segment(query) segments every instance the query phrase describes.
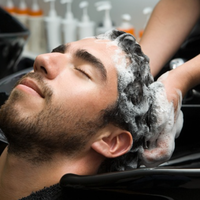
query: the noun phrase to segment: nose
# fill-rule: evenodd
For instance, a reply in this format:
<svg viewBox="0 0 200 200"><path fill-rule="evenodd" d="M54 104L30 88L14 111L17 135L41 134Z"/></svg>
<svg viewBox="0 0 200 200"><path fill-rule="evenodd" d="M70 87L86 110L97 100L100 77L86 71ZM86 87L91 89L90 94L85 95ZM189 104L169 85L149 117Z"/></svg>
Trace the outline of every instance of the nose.
<svg viewBox="0 0 200 200"><path fill-rule="evenodd" d="M53 79L57 77L61 72L63 70L67 63L66 57L64 54L58 53L48 53L46 54L42 54L37 56L34 63L34 70L35 72L39 72L43 74L43 76L44 76L49 79Z"/></svg>

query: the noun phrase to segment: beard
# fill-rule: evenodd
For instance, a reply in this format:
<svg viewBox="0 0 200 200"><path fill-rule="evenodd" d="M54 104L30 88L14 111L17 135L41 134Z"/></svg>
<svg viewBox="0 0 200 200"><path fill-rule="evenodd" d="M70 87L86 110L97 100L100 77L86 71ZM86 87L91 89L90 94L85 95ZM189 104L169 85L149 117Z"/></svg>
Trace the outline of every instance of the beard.
<svg viewBox="0 0 200 200"><path fill-rule="evenodd" d="M8 153L13 154L37 164L41 162L50 161L57 153L68 156L73 156L80 152L85 146L89 140L98 130L104 126L102 115L101 113L94 119L92 119L88 116L84 116L84 111L75 111L71 108L63 110L62 106L54 106L51 101L53 92L45 85L40 74L31 73L25 76L31 77L43 86L43 92L45 96L46 107L35 115L26 117L22 116L22 111L16 107L16 102L20 100L22 94L16 90L12 92L8 100L0 109L0 127L4 133L8 141Z"/></svg>

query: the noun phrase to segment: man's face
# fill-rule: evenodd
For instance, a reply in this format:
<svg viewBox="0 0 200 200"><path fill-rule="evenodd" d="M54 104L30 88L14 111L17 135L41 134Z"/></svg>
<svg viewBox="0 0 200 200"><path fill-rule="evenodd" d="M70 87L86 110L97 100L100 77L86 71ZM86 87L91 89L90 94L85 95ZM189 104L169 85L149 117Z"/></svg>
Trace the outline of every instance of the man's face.
<svg viewBox="0 0 200 200"><path fill-rule="evenodd" d="M114 61L112 59L117 47L113 45L109 41L90 38L71 43L64 48L63 46L56 48L52 53L40 55L36 58L34 65L34 72L29 74L19 82L12 92L5 106L2 107L0 114L0 125L5 133L11 146L13 146L13 151L20 153L20 147L23 152L34 150L36 146L42 151L46 150L46 155L53 151L63 151L63 149L71 153L84 147L101 126L100 117L103 111L116 102L118 94L117 87L117 74Z"/></svg>

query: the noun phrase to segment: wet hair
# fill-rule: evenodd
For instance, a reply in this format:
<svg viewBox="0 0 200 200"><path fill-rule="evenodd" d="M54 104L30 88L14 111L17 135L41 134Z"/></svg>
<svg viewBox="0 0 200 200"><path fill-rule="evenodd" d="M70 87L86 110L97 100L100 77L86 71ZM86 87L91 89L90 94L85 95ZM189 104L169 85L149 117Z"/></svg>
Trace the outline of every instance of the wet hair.
<svg viewBox="0 0 200 200"><path fill-rule="evenodd" d="M156 116L152 115L151 111L151 107L152 101L148 86L154 81L152 76L150 72L149 64L149 60L147 56L143 53L140 46L132 35L121 31L113 30L108 32L102 35L96 37L100 39L104 38L113 41L125 53L125 60L129 60L128 61L125 66L117 67L118 77L118 99L115 105L109 111L104 113L104 119L107 123L111 123L125 130L129 131L132 135L133 139L133 143L132 147L128 153L119 157L110 159L106 159L102 164L99 169L99 173L105 172L118 171L122 171L131 168L137 168L139 165L139 150L141 147L143 148L145 136L149 133L151 124L156 120Z"/></svg>

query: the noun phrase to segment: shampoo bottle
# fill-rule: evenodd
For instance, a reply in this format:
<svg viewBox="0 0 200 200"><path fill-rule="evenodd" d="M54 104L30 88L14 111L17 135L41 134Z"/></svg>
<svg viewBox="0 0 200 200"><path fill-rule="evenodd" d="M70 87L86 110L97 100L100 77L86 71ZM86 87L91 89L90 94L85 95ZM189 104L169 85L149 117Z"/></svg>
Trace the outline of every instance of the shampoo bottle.
<svg viewBox="0 0 200 200"><path fill-rule="evenodd" d="M19 3L19 4L16 8L15 16L25 27L29 29L28 24L28 8L26 4L25 0L20 0ZM23 53L24 52L30 51L28 49L28 43L29 39L28 39L26 44L23 49Z"/></svg>
<svg viewBox="0 0 200 200"><path fill-rule="evenodd" d="M28 24L30 32L30 36L28 44L30 52L38 54L43 53L44 53L47 51L46 44L46 39L45 35L44 22L43 11L39 8L38 1L36 0L32 0L32 5L30 10L29 11Z"/></svg>
<svg viewBox="0 0 200 200"><path fill-rule="evenodd" d="M67 5L67 7L65 17L62 21L62 26L64 42L65 43L71 42L76 40L77 38L77 20L75 19L71 10L71 4L73 0L61 0L62 5L63 4L66 3Z"/></svg>
<svg viewBox="0 0 200 200"><path fill-rule="evenodd" d="M130 23L131 17L129 14L123 14L122 17L122 21L121 25L117 28L118 30L126 32L131 34L135 36L136 36L135 34L135 30L133 25Z"/></svg>
<svg viewBox="0 0 200 200"><path fill-rule="evenodd" d="M82 39L86 37L94 36L94 22L90 21L90 18L89 18L87 10L88 6L88 2L86 1L82 1L79 5L80 8L83 9L83 13L82 17L81 22L78 23L78 33L79 31L78 35L79 39Z"/></svg>
<svg viewBox="0 0 200 200"><path fill-rule="evenodd" d="M142 28L139 32L139 40L140 40L143 34L145 28L149 19L152 12L152 8L151 7L147 7L143 9L143 13L146 17L145 26L144 24L143 29Z"/></svg>
<svg viewBox="0 0 200 200"><path fill-rule="evenodd" d="M15 15L16 9L12 0L7 0L6 2L6 6L4 8L6 11L13 15Z"/></svg>
<svg viewBox="0 0 200 200"><path fill-rule="evenodd" d="M15 17L24 25L28 28L28 8L26 4L25 0L20 0L19 3L18 7L16 8L16 12Z"/></svg>
<svg viewBox="0 0 200 200"><path fill-rule="evenodd" d="M61 18L58 16L57 15L55 8L55 0L43 0L46 2L50 2L50 8L49 15L44 19L45 21L46 29L47 41L48 51L51 51L56 47L61 44Z"/></svg>
<svg viewBox="0 0 200 200"><path fill-rule="evenodd" d="M102 26L96 28L98 29L96 31L97 35L99 34L102 34L109 30L114 29L113 24L112 26L112 21L110 17L110 11L112 7L110 2L108 1L101 1L103 2L99 2L95 3L95 4L97 11L105 11L105 15L103 21Z"/></svg>

